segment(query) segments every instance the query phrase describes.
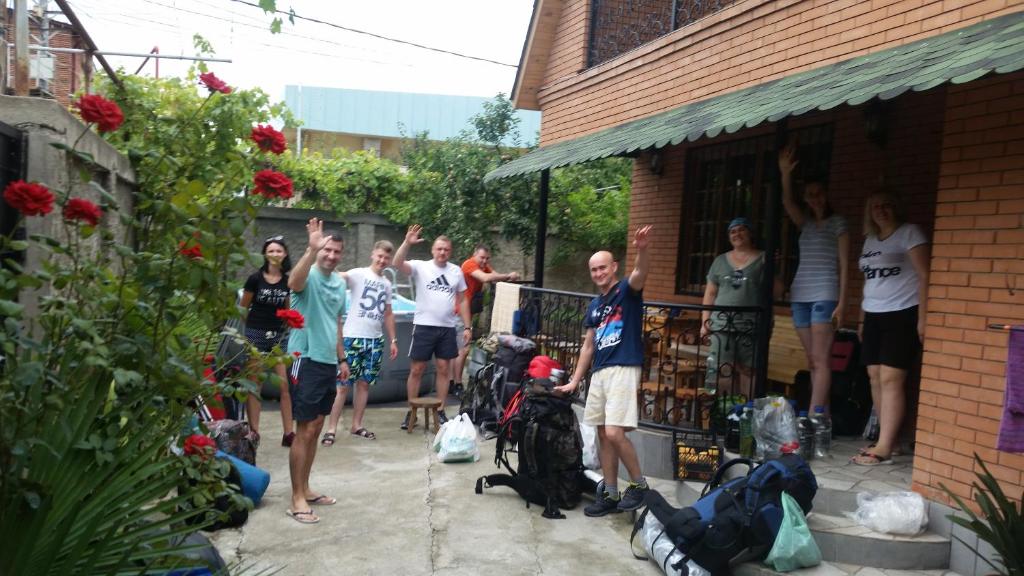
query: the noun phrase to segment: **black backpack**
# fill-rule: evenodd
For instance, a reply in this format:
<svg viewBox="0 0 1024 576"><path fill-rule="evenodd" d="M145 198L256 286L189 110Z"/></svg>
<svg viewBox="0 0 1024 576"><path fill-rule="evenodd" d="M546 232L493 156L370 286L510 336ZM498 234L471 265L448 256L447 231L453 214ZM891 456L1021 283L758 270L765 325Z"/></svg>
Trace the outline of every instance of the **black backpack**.
<svg viewBox="0 0 1024 576"><path fill-rule="evenodd" d="M545 506L543 516L547 518L564 518L559 509L572 509L579 503L583 489L582 439L571 399L524 387L511 401L503 417L496 439L495 464L506 468L510 474L494 474L481 477L476 481L475 492L481 495L483 487L510 486L528 502ZM518 465L514 470L508 460L509 452L518 452Z"/></svg>
<svg viewBox="0 0 1024 576"><path fill-rule="evenodd" d="M781 495L785 491L798 502L805 514L810 512L817 484L809 465L797 454L785 454L780 457L768 460L756 467L747 459L734 459L719 468L714 477L705 487L700 499L692 505L681 509L674 508L656 491L650 490L645 496L645 510L634 525L632 539L641 530L647 514L652 514L664 525L664 533L684 555L672 568L682 571L689 559L714 575L729 574L730 565L765 557L771 549L783 519ZM745 476L722 482L725 472L734 465L747 465L750 472Z"/></svg>

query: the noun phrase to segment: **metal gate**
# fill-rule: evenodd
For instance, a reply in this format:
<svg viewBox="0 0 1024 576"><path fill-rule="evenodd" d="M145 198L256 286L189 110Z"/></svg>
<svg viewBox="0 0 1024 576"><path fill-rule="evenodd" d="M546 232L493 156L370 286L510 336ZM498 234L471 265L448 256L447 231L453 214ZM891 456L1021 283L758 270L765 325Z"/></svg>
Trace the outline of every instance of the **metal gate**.
<svg viewBox="0 0 1024 576"><path fill-rule="evenodd" d="M0 191L4 190L10 182L24 177L25 171L25 139L23 133L10 125L0 122ZM17 237L24 234L24 229L15 232L19 213L0 198L0 234ZM0 259L5 260L12 257L19 261L23 260L23 252L17 253L6 253L0 254Z"/></svg>

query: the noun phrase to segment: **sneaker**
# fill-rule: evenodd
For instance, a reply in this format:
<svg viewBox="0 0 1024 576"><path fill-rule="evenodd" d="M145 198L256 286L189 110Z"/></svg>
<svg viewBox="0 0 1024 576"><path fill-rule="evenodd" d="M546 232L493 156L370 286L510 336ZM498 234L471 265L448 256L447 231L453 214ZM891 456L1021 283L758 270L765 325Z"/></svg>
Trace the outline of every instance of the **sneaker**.
<svg viewBox="0 0 1024 576"><path fill-rule="evenodd" d="M409 425L410 415L411 414L408 410L407 412L402 423L401 424L400 429L403 430L408 430Z"/></svg>
<svg viewBox="0 0 1024 576"><path fill-rule="evenodd" d="M597 499L591 504L584 508L584 514L589 517L600 517L608 514L621 512L619 499L614 499L610 498L607 492L603 492L601 497Z"/></svg>
<svg viewBox="0 0 1024 576"><path fill-rule="evenodd" d="M437 418L439 425L441 425L445 424L448 420L448 418L445 413L443 409L437 411Z"/></svg>
<svg viewBox="0 0 1024 576"><path fill-rule="evenodd" d="M622 495L621 499L618 504L618 511L631 511L639 509L643 505L644 497L649 487L645 485L641 486L630 482Z"/></svg>

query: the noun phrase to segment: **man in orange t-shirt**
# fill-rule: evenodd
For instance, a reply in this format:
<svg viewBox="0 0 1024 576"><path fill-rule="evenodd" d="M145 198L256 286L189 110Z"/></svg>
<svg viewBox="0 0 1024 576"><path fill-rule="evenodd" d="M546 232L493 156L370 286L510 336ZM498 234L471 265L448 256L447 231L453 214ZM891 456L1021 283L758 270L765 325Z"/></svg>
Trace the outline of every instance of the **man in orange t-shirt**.
<svg viewBox="0 0 1024 576"><path fill-rule="evenodd" d="M461 267L467 287L464 297L469 303L473 324L476 324L476 318L483 308L483 287L484 283L504 281L515 281L519 277L516 272L502 273L495 272L489 265L491 255L488 247L479 243L474 249L471 257L464 261ZM459 355L453 364L453 370L451 380L453 385L457 382L461 385L463 366L468 355L470 342L459 341ZM461 336L462 332L457 327L456 334Z"/></svg>

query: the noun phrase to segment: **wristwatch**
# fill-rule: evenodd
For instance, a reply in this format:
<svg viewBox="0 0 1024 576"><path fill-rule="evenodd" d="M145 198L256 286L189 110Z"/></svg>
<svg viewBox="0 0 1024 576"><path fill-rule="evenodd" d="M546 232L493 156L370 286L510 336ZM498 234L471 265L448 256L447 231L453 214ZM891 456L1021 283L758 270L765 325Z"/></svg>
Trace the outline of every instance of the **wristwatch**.
<svg viewBox="0 0 1024 576"><path fill-rule="evenodd" d="M389 341L393 344L397 344L398 343L398 339L397 338L393 338Z"/></svg>

